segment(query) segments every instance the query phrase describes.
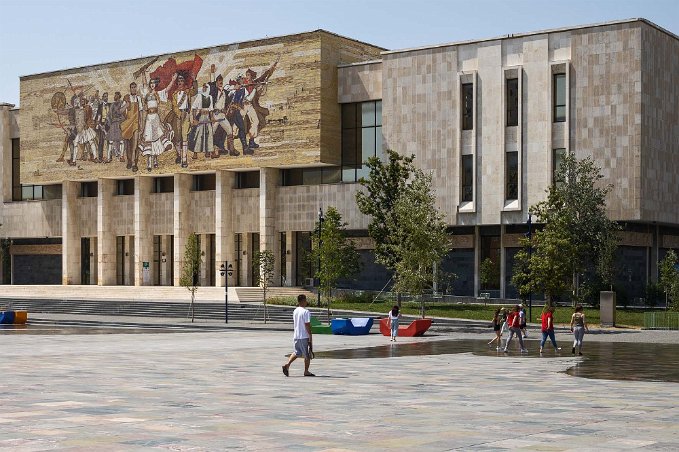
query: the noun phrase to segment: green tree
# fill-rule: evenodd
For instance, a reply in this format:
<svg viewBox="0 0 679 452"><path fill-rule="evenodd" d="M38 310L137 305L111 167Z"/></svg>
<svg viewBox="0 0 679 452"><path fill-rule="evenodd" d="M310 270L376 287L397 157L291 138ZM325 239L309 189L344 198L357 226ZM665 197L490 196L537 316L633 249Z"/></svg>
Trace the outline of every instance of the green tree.
<svg viewBox="0 0 679 452"><path fill-rule="evenodd" d="M665 293L667 306L673 310L679 310L679 271L676 266L678 261L677 255L674 250L669 250L663 259L660 264L660 278L659 285Z"/></svg>
<svg viewBox="0 0 679 452"><path fill-rule="evenodd" d="M495 262L488 256L480 265L479 272L479 278L481 285L483 289L490 289L495 285L492 283L497 283L500 278L500 269L499 262Z"/></svg>
<svg viewBox="0 0 679 452"><path fill-rule="evenodd" d="M271 250L257 251L253 258L253 267L260 271L253 272L256 278L255 283L263 289L264 321L265 324L267 321L267 295L268 289L273 282L275 267L275 258L274 254Z"/></svg>
<svg viewBox="0 0 679 452"><path fill-rule="evenodd" d="M311 255L313 260L321 263L321 268L316 270L316 276L319 280L319 288L327 300L327 309L328 321L330 321L331 311L330 307L332 291L337 285L338 281L343 278L348 278L356 274L360 269L359 255L351 241L347 238L346 229L347 223L343 222L341 215L336 208L331 206L327 209L322 225L317 220L315 230L312 236L312 246L313 250ZM320 243L319 242L319 227L321 228Z"/></svg>
<svg viewBox="0 0 679 452"><path fill-rule="evenodd" d="M195 311L195 295L198 285L198 279L201 262L201 254L198 241L198 237L195 233L191 233L187 238L184 255L184 259L182 263L182 271L180 279L180 285L187 288L191 292L190 313L192 322L194 321Z"/></svg>
<svg viewBox="0 0 679 452"><path fill-rule="evenodd" d="M613 273L613 265L619 227L616 223L608 219L606 212L606 196L613 189L611 185L602 186L603 175L590 157L578 161L571 153L564 156L555 176L557 183L551 185L548 190L547 199L531 207L539 222L544 224L544 228L533 233L533 252L530 260L535 262L528 263L529 257L525 249L516 255L519 272L515 272L513 280L519 291L537 287L542 287L548 299L567 289L568 285L562 288L564 267L568 268L570 276L570 287L575 299L578 294L579 275L590 269L594 269L600 277L610 285Z"/></svg>
<svg viewBox="0 0 679 452"><path fill-rule="evenodd" d="M385 152L388 161L384 162L377 157L372 157L367 160L366 164L369 169L369 175L367 179L361 177L360 184L366 189L356 194L357 205L361 213L369 217L368 233L375 243L375 258L377 262L383 265L388 269L395 271L396 264L400 259L395 253L394 245L396 236L395 231L399 230L399 224L395 216L394 207L401 194L403 193L414 170L414 154L407 158L390 149Z"/></svg>
<svg viewBox="0 0 679 452"><path fill-rule="evenodd" d="M421 316L425 317L423 292L433 289L434 272L450 249L450 239L446 231L444 216L435 205L436 200L432 190L432 176L419 170L414 170L414 176L410 183L406 185L394 204L393 215L387 218L389 228L392 232L392 242L389 247L393 252L395 259L394 267L396 276L394 288L398 293L407 293L420 298Z"/></svg>

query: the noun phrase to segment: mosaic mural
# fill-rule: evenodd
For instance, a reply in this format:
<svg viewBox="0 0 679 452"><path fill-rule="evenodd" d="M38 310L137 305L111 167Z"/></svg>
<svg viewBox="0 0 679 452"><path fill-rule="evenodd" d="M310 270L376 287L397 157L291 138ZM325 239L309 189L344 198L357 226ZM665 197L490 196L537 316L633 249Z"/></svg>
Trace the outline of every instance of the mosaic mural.
<svg viewBox="0 0 679 452"><path fill-rule="evenodd" d="M314 164L321 160L321 98L337 99L336 75L324 88L321 80L325 65L335 72L337 62L321 62L321 38L316 32L253 42L27 76L21 78L21 115L22 183L43 183L148 174L157 175L185 171L202 171L224 168ZM373 56L379 50L361 43L349 42L347 54L353 60Z"/></svg>

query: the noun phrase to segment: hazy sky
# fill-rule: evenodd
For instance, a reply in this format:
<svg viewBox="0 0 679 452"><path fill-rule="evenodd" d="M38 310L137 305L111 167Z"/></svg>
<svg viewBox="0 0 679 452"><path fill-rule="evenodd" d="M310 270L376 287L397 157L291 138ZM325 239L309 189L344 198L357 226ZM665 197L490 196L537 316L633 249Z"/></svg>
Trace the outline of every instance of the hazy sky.
<svg viewBox="0 0 679 452"><path fill-rule="evenodd" d="M314 30L319 28L390 49L398 49L427 45L623 19L643 17L679 35L679 0L566 0L559 1L517 0L418 0L278 0L228 1L178 0L0 0L2 19L0 26L0 102L19 103L19 76L126 59Z"/></svg>

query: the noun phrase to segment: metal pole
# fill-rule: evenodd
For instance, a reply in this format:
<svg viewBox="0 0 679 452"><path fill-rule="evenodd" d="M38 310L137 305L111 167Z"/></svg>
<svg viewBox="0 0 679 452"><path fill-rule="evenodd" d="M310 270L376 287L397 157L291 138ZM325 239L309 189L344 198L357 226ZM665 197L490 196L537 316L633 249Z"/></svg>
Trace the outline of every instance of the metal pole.
<svg viewBox="0 0 679 452"><path fill-rule="evenodd" d="M531 229L532 223L532 217L530 212L527 221L528 229L529 249L528 247L529 255L529 264L532 256L532 233ZM532 322L532 290L529 290L529 298L528 302L529 306L529 318ZM532 274L531 277L532 279Z"/></svg>
<svg viewBox="0 0 679 452"><path fill-rule="evenodd" d="M225 279L225 323L228 323L228 275L229 277L228 270L228 261L225 261L225 273L224 271Z"/></svg>
<svg viewBox="0 0 679 452"><path fill-rule="evenodd" d="M318 240L318 272L319 278L318 276L317 299L317 303L318 307L321 307L321 293L320 280L321 264L321 260L322 230L323 214L322 207L319 207L319 217Z"/></svg>

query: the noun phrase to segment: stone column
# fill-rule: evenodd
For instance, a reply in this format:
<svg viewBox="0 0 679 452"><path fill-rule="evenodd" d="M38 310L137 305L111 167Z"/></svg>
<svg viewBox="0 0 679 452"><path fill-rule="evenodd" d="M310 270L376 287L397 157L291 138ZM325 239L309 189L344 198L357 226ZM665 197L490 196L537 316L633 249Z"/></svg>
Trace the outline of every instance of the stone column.
<svg viewBox="0 0 679 452"><path fill-rule="evenodd" d="M150 266L153 259L153 237L150 225L151 213L151 206L150 199L153 182L153 178L148 176L137 176L135 180L134 203L134 250L135 254L134 259L134 286L153 285L153 279ZM148 280L144 283L143 274L143 262L147 262L149 266L149 270Z"/></svg>
<svg viewBox="0 0 679 452"><path fill-rule="evenodd" d="M192 177L190 174L176 173L174 176L174 239L174 273L173 277L175 286L179 286L182 270L186 239L190 233L189 229L190 221L190 193Z"/></svg>
<svg viewBox="0 0 679 452"><path fill-rule="evenodd" d="M112 179L99 179L98 185L97 226L97 268L98 266L97 281L98 285L116 285L116 238L112 229L111 215L115 214L111 210L112 199L116 184L116 181Z"/></svg>
<svg viewBox="0 0 679 452"><path fill-rule="evenodd" d="M278 187L280 170L273 168L261 168L260 173L260 201L259 205L260 211L259 220L260 238L260 251L270 250L275 257L274 262L275 262L272 286L280 286L280 254L279 237L276 228L276 198Z"/></svg>
<svg viewBox="0 0 679 452"><path fill-rule="evenodd" d="M171 259L172 251L173 244L168 235L161 235L161 255L160 259L161 277L161 285L165 286L169 286L173 284L173 276L170 272L172 265Z"/></svg>
<svg viewBox="0 0 679 452"><path fill-rule="evenodd" d="M296 249L297 251L296 239L296 235L294 231L286 231L286 252L287 256L286 261L286 281L288 286L298 285L300 283L295 281L296 277L295 271L297 259Z"/></svg>
<svg viewBox="0 0 679 452"><path fill-rule="evenodd" d="M62 184L62 285L81 284L81 246L80 225L77 202L78 196L79 183L72 181L64 181Z"/></svg>
<svg viewBox="0 0 679 452"><path fill-rule="evenodd" d="M234 172L221 170L216 172L215 214L215 249L216 275L215 277L216 285L223 287L225 283L225 278L221 276L218 268L222 263L231 264L235 267L236 258L235 253L232 200L236 177Z"/></svg>
<svg viewBox="0 0 679 452"><path fill-rule="evenodd" d="M11 124L11 109L15 106L12 104L4 103L0 103L0 203L3 201L10 202L12 199L12 147Z"/></svg>

